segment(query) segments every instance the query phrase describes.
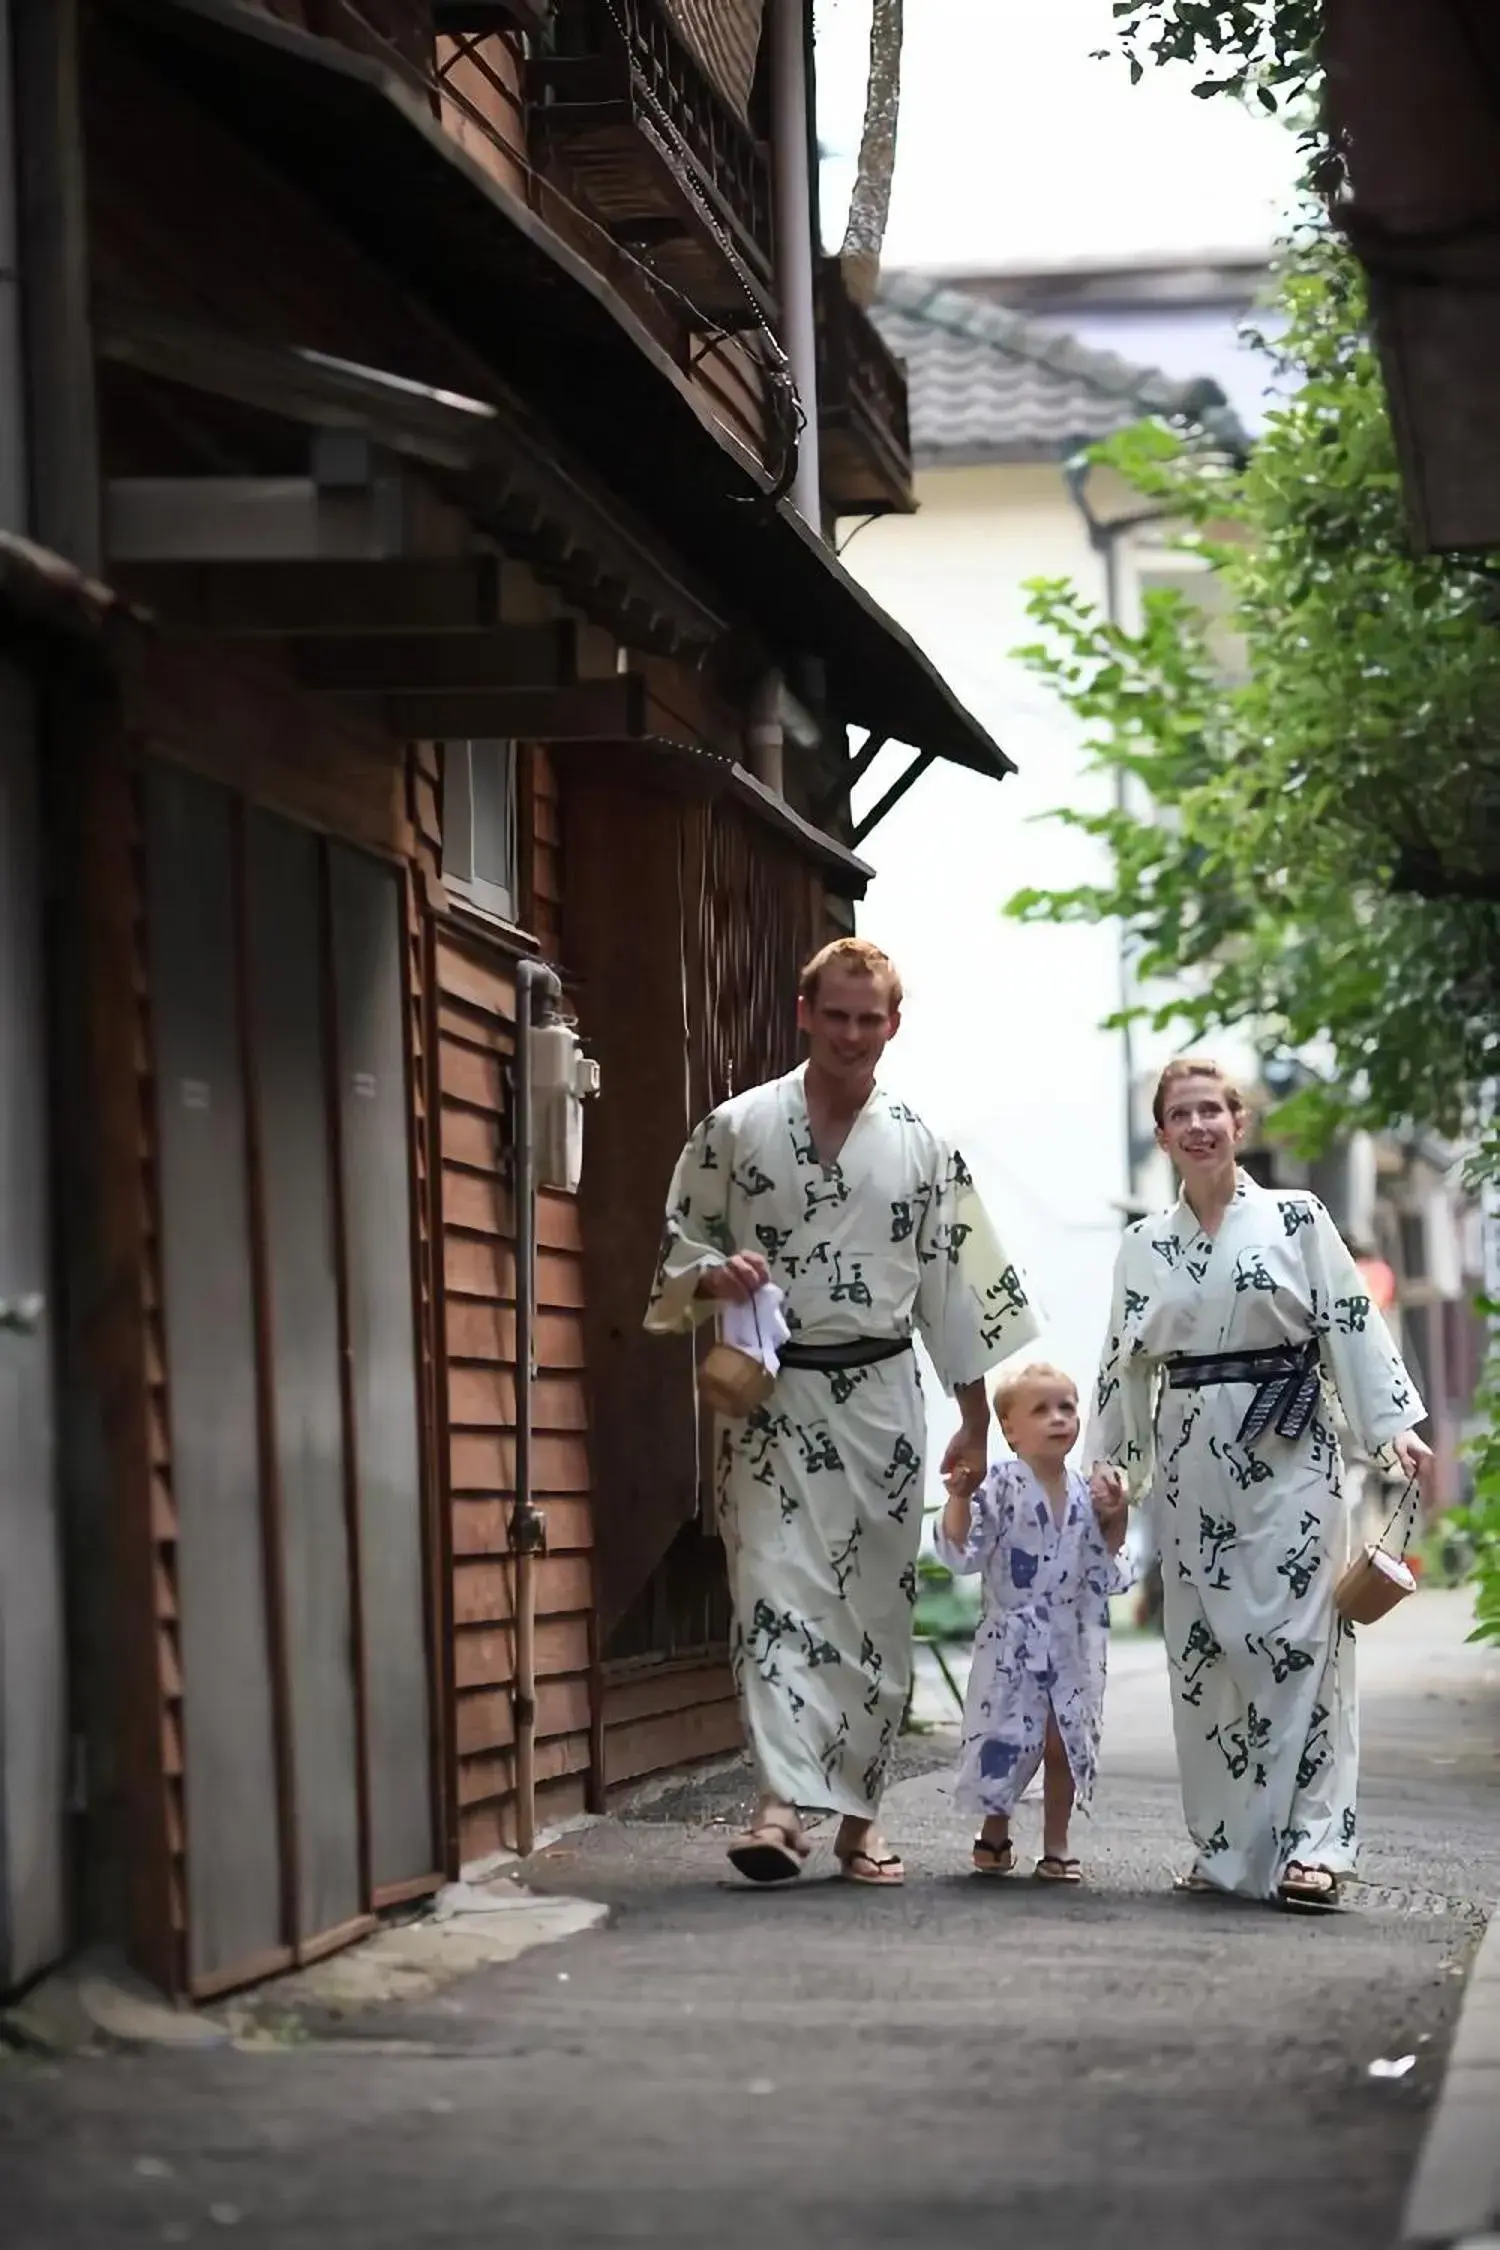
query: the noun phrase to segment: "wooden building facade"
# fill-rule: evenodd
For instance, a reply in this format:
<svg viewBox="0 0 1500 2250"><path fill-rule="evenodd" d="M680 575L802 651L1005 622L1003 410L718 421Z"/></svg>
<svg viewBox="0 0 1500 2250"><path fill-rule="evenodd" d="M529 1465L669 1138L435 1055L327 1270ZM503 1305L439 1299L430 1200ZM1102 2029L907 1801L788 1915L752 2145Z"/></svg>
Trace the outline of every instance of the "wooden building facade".
<svg viewBox="0 0 1500 2250"><path fill-rule="evenodd" d="M42 787L30 846L44 881L57 1529L66 1593L65 1761L19 1816L67 1831L57 1915L8 1965L18 1983L72 1938L114 1936L166 1991L203 1999L350 1941L381 1914L644 1775L736 1744L722 1557L706 1507L693 1355L640 1332L667 1173L695 1113L793 1062L795 969L864 891L849 788L882 739L1003 774L1007 763L786 498L793 438L768 151L779 126L757 7L726 45L715 14L669 4L460 6L410 0L63 0L28 17L15 131L35 217L19 243L37 457L31 530L113 591L92 661L42 680ZM601 1075L578 1192L539 1195L533 1293L516 1262L520 964L550 963ZM830 508L908 505L900 374L826 272L820 284ZM517 1498L541 1510L534 1634L518 1632Z"/></svg>

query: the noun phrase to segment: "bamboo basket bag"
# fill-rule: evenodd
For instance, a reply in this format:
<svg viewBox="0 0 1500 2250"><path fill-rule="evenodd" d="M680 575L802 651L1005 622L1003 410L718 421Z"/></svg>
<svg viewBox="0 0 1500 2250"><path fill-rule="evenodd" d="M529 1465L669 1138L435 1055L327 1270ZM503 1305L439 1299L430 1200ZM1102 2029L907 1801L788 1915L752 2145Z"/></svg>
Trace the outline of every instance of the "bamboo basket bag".
<svg viewBox="0 0 1500 2250"><path fill-rule="evenodd" d="M720 1333L698 1367L698 1393L713 1412L730 1419L744 1419L770 1397L776 1378L760 1359L725 1341ZM754 1314L757 1337L761 1335L758 1309Z"/></svg>
<svg viewBox="0 0 1500 2250"><path fill-rule="evenodd" d="M1364 1545L1339 1578L1334 1593L1334 1605L1340 1616L1355 1625L1368 1625L1378 1621L1416 1590L1416 1580L1405 1559L1417 1521L1416 1480L1410 1478L1378 1543ZM1398 1552L1389 1546L1396 1524L1406 1513L1410 1501L1411 1509Z"/></svg>

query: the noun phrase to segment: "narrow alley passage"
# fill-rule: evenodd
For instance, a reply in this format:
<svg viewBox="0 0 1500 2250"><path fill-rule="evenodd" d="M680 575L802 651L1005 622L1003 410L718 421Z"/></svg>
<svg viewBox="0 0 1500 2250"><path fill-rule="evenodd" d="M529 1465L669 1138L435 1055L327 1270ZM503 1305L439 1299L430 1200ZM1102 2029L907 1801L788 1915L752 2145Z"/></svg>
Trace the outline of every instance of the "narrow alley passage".
<svg viewBox="0 0 1500 2250"><path fill-rule="evenodd" d="M1475 1941L1500 1884L1500 1656L1465 1645L1466 1599L1432 1592L1365 1637L1366 1859L1349 1913L1319 1922L1171 1894L1178 1835L1160 1648L1126 1639L1116 1648L1104 1780L1082 1893L972 1881L942 1767L903 1780L889 1807L912 1874L905 1891L868 1896L831 1881L825 1851L795 1892L748 1894L722 1882L723 1783L564 1838L536 1862L535 1881L609 1902L612 1923L415 2007L390 2008L289 2040L276 2051L0 2066L9 2250L234 2240L292 2250L500 2244L561 2249L642 2240L743 2249L1013 2240L1071 2250L1107 2245L1348 2250L1393 2241ZM1371 2079L1371 2061L1416 2054L1405 2078Z"/></svg>

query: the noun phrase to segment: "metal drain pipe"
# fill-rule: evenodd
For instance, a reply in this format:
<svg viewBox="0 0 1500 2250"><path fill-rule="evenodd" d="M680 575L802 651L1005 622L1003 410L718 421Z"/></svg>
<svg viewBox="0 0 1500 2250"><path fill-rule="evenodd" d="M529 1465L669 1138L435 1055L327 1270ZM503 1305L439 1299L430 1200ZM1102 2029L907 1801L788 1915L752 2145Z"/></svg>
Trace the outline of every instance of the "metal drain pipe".
<svg viewBox="0 0 1500 2250"><path fill-rule="evenodd" d="M545 1550L545 1519L533 1496L533 1404L536 1314L536 1178L531 1031L535 1022L548 1020L562 1002L562 985L556 970L536 958L524 958L516 970L513 1168L515 1270L515 1490L509 1532L514 1564L515 1635L513 1689L516 1797L516 1848L523 1858L534 1849L536 1797L536 1561Z"/></svg>

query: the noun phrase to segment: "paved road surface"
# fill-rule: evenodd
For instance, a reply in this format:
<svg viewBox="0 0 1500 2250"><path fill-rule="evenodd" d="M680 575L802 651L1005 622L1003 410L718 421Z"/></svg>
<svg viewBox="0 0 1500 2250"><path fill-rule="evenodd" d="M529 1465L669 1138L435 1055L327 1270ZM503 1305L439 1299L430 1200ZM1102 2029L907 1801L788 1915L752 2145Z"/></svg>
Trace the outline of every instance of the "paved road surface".
<svg viewBox="0 0 1500 2250"><path fill-rule="evenodd" d="M1179 1835L1159 1649L1129 1640L1118 1645L1090 1887L1078 1894L972 1881L942 1774L903 1780L890 1810L913 1871L905 1891L870 1895L812 1876L788 1894L743 1893L721 1883L722 1830L654 1818L597 1827L546 1855L545 1882L610 1900L614 1925L431 2000L284 2053L0 2066L0 2237L11 2250L232 2241L295 2250L409 2250L418 2245L564 2250L640 2241L745 2250L1023 2244L1030 2250L1364 2250L1391 2241L1476 1934L1500 1884L1500 1659L1462 1646L1463 1603L1433 1593L1365 1637L1367 1879L1358 1911L1321 1923L1169 1894ZM1400 2083L1371 2082L1370 2060L1413 2051L1420 2061Z"/></svg>

